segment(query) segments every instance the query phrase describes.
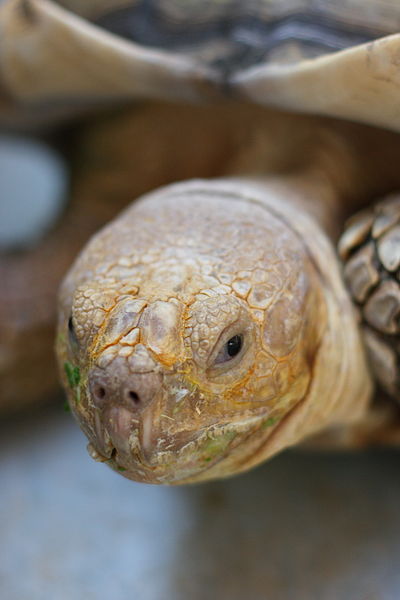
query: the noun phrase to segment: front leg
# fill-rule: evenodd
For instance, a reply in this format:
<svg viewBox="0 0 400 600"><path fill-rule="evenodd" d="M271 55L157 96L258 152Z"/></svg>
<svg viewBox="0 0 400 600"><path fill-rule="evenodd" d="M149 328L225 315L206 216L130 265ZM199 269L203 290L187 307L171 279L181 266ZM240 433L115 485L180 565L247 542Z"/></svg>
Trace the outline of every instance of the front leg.
<svg viewBox="0 0 400 600"><path fill-rule="evenodd" d="M378 381L385 391L398 400L400 399L400 195L390 195L371 208L356 214L351 218L339 243L339 253L344 263L344 277L351 295L357 306L366 346L369 355L371 367Z"/></svg>

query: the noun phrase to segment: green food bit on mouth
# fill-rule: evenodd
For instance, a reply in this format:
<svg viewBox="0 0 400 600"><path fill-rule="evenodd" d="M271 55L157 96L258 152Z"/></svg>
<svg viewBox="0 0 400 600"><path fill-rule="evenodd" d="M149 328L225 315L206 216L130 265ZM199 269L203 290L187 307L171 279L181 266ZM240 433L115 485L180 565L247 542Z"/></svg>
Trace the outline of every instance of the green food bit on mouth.
<svg viewBox="0 0 400 600"><path fill-rule="evenodd" d="M277 417L271 417L262 423L261 428L264 429L271 427L277 423L278 421L279 423L280 418L276 416Z"/></svg>
<svg viewBox="0 0 400 600"><path fill-rule="evenodd" d="M127 470L125 467L119 466L118 467L118 471L123 472Z"/></svg>
<svg viewBox="0 0 400 600"><path fill-rule="evenodd" d="M65 362L64 364L64 368L68 381L69 384L72 389L78 386L80 382L80 371L78 367L74 366L70 363L69 362Z"/></svg>
<svg viewBox="0 0 400 600"><path fill-rule="evenodd" d="M64 370L66 374L70 388L75 392L75 399L76 403L80 403L80 391L79 384L81 379L79 367L75 366L68 362L64 362Z"/></svg>
<svg viewBox="0 0 400 600"><path fill-rule="evenodd" d="M206 455L203 459L206 463L212 460L212 458L223 452L236 435L236 432L231 431L213 438L209 439L205 444L203 449Z"/></svg>
<svg viewBox="0 0 400 600"><path fill-rule="evenodd" d="M64 413L65 412L70 413L71 411L71 409L68 402L66 401L68 400L65 400L63 406Z"/></svg>

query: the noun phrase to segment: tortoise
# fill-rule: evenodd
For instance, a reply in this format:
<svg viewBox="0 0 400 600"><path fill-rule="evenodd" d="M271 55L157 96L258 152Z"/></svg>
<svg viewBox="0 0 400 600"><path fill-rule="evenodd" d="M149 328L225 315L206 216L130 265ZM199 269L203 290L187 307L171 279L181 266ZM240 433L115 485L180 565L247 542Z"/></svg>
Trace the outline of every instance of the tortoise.
<svg viewBox="0 0 400 600"><path fill-rule="evenodd" d="M91 239L71 267L60 288L57 350L60 372L72 412L89 439L89 454L131 479L151 483L181 484L228 476L249 469L287 447L313 436L320 444L355 445L399 442L398 373L400 214L398 158L400 118L397 103L400 10L396 2L332 2L260 0L243 4L228 0L202 2L142 0L123 2L94 0L84 5L66 0L59 5L34 1L5 3L0 16L3 44L1 73L10 94L26 100L17 110L13 103L3 111L9 121L51 123L80 118L74 142L76 176L69 219L50 248L58 244L65 250L68 235L74 235L73 248L95 226L133 199L145 193ZM392 399L373 393L376 378ZM28 49L34 48L39 60L32 70ZM114 106L112 115L99 113Z"/></svg>

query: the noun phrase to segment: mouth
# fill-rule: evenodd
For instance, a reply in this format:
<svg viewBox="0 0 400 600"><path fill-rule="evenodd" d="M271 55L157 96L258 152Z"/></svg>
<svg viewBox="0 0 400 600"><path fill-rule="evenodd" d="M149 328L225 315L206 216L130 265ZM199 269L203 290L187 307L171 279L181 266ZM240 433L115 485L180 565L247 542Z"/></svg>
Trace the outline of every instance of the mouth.
<svg viewBox="0 0 400 600"><path fill-rule="evenodd" d="M130 438L131 445L129 451L114 444L108 448L106 453L99 452L93 443L88 444L88 452L94 460L105 463L117 472L130 479L146 483L175 485L195 482L210 478L205 474L211 471L218 471L218 476L228 476L231 470L218 467L236 449L247 442L250 436L259 432L265 443L266 423L270 434L279 426L279 422L266 415L262 416L258 415L240 422L208 427L201 432L186 432L184 437L191 440L183 444L177 444L176 439L170 439L169 444L160 444L159 439L152 438L151 444L145 433L141 435L137 433ZM143 441L148 443L143 449Z"/></svg>

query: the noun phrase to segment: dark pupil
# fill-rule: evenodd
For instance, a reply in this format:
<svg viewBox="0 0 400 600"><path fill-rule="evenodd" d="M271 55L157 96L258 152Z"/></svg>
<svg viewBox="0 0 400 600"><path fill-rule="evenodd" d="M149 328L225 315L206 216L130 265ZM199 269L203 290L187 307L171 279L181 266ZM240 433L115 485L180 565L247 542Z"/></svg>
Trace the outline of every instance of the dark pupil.
<svg viewBox="0 0 400 600"><path fill-rule="evenodd" d="M233 357L237 355L240 351L242 347L242 337L239 335L234 335L227 343L227 352L230 357Z"/></svg>

